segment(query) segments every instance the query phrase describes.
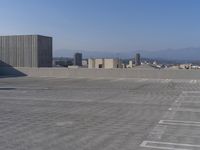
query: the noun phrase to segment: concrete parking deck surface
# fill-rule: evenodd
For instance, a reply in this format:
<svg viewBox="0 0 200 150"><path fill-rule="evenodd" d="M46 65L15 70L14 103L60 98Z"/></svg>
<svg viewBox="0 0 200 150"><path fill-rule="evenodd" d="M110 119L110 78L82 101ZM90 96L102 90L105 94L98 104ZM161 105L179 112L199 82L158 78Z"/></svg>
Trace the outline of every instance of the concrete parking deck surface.
<svg viewBox="0 0 200 150"><path fill-rule="evenodd" d="M194 80L173 80L167 79L163 80L141 79L71 79L45 78L37 78L24 77L20 78L0 78L0 150L155 150L159 149L162 150L200 150L200 81Z"/></svg>

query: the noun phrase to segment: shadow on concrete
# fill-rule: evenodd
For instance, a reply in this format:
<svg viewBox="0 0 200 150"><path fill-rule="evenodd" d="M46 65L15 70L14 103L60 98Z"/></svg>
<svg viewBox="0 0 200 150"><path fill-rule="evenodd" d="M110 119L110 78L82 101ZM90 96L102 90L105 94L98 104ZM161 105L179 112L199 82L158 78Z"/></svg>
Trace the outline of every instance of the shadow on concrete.
<svg viewBox="0 0 200 150"><path fill-rule="evenodd" d="M0 92L2 90L15 90L17 88L0 88Z"/></svg>
<svg viewBox="0 0 200 150"><path fill-rule="evenodd" d="M4 78L15 77L22 77L27 76L27 75L20 71L16 69L10 65L0 60L0 78Z"/></svg>

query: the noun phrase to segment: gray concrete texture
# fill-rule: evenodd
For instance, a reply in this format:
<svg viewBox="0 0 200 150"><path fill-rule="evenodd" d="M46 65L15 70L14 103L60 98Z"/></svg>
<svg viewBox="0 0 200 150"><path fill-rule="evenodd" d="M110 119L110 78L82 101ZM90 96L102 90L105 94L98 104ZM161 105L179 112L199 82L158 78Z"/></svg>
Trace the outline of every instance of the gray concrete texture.
<svg viewBox="0 0 200 150"><path fill-rule="evenodd" d="M18 78L0 78L0 149L3 150L165 150L200 150L200 144L200 84L199 80L141 79L126 79L122 78L104 79L96 79L50 78L20 77Z"/></svg>
<svg viewBox="0 0 200 150"><path fill-rule="evenodd" d="M179 70L165 69L161 70L155 69L91 69L81 68L77 69L57 68L34 68L22 67L12 68L2 67L4 68L0 68L0 75L16 75L18 70L19 75L21 73L29 76L36 77L52 77L73 78L138 78L159 79L200 79L200 71L198 70Z"/></svg>
<svg viewBox="0 0 200 150"><path fill-rule="evenodd" d="M0 36L0 66L22 67L51 67L52 65L52 39L53 38L44 36L36 35L18 35L14 36Z"/></svg>

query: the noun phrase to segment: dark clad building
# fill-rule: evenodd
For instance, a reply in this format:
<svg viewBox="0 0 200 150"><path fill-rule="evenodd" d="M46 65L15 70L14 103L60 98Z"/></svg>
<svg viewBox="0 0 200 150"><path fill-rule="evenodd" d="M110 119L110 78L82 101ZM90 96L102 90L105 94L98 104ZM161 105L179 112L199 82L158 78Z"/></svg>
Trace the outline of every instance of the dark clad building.
<svg viewBox="0 0 200 150"><path fill-rule="evenodd" d="M137 66L141 65L141 61L140 54L138 52L135 56L135 65Z"/></svg>
<svg viewBox="0 0 200 150"><path fill-rule="evenodd" d="M0 66L22 67L52 67L52 39L53 38L39 35L16 35L14 36L0 36Z"/></svg>
<svg viewBox="0 0 200 150"><path fill-rule="evenodd" d="M82 54L80 53L75 53L74 58L74 65L77 66L82 66Z"/></svg>

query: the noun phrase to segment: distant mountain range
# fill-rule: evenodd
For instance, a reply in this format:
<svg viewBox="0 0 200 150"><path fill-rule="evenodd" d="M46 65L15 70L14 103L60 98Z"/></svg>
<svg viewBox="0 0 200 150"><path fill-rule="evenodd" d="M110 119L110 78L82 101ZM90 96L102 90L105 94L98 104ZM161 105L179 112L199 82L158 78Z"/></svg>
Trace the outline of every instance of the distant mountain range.
<svg viewBox="0 0 200 150"><path fill-rule="evenodd" d="M200 60L200 48L184 48L182 49L170 49L158 51L141 51L141 55L145 56L143 57L152 58L158 58L168 60L194 60L192 61L196 60Z"/></svg>
<svg viewBox="0 0 200 150"><path fill-rule="evenodd" d="M81 50L77 51L71 50L55 50L54 52L54 56L57 57L61 56L64 57L72 57L75 52L82 52L85 59L86 58L91 58L89 57L100 58L102 57L107 58L115 58L117 57L125 59L129 58L133 58L135 54L137 52L141 54L141 57L146 58L155 59L160 60L158 59L166 60L170 60L175 61L173 60L180 61L199 61L200 59L200 48L183 48L181 49L171 49L156 51L123 51L119 52L105 51L87 51Z"/></svg>

